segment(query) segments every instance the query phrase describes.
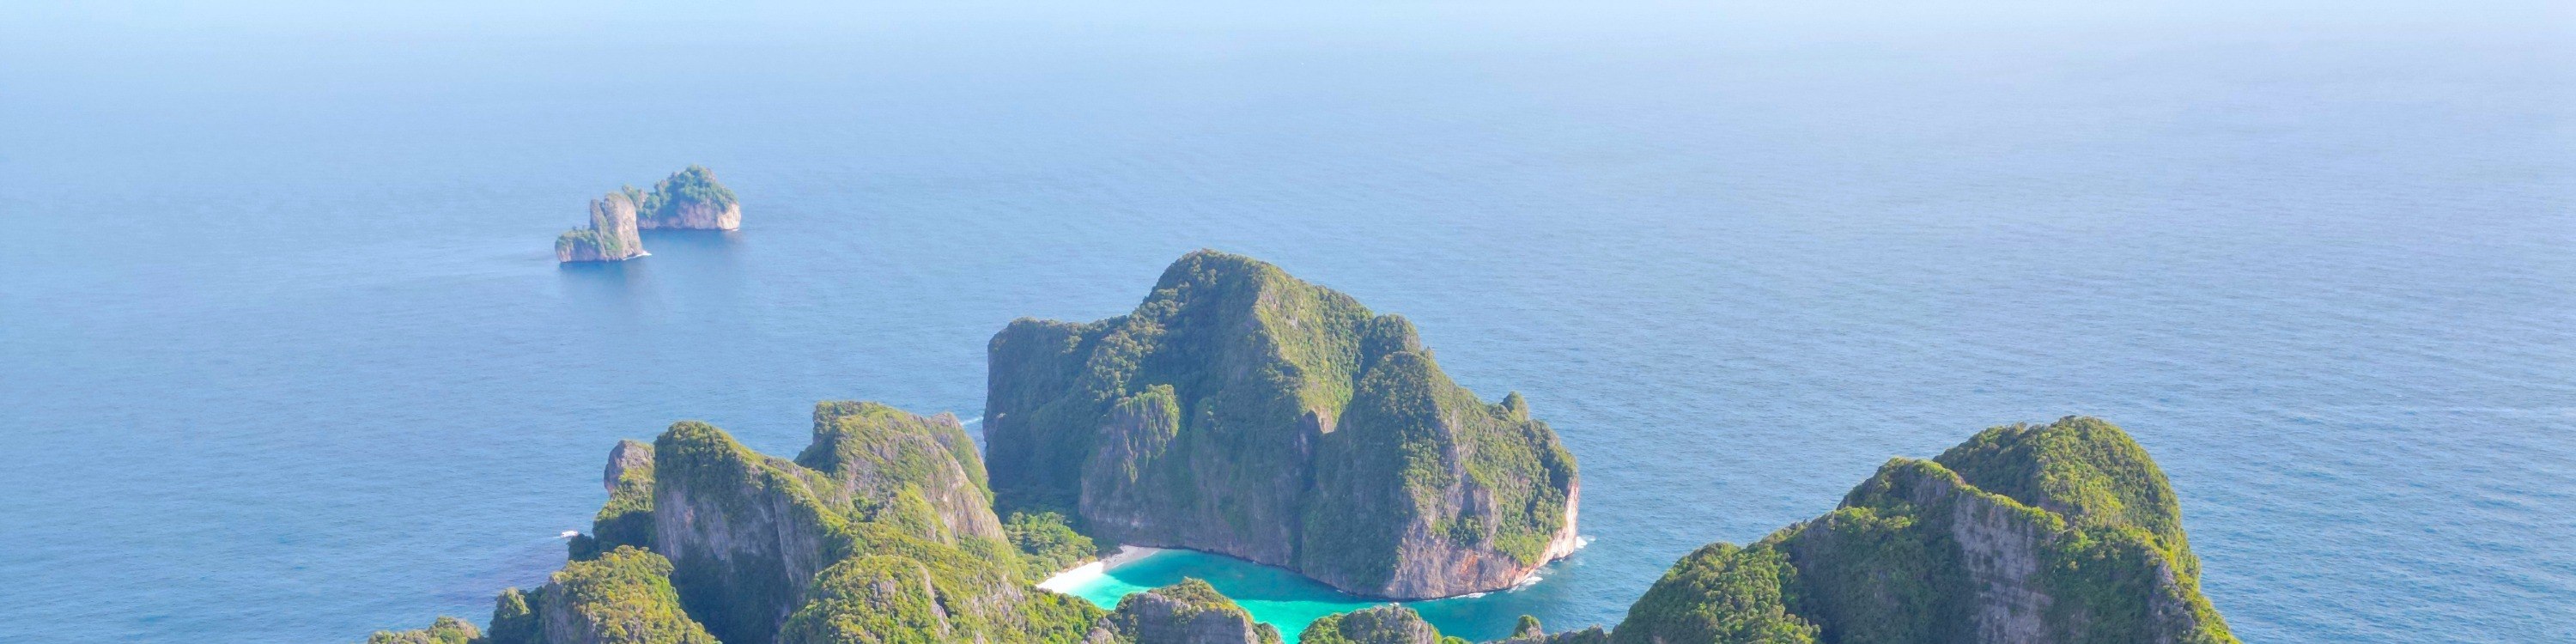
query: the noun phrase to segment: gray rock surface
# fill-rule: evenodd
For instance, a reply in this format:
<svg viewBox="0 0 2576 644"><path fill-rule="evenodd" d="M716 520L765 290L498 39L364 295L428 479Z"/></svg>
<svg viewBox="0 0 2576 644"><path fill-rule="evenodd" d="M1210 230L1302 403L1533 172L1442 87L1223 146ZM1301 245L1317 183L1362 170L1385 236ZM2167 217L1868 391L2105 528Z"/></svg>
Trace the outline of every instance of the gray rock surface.
<svg viewBox="0 0 2576 644"><path fill-rule="evenodd" d="M588 262L621 261L646 255L640 236L637 217L638 205L623 193L611 193L589 203L590 223L588 228L565 232L557 238L556 252L559 262Z"/></svg>

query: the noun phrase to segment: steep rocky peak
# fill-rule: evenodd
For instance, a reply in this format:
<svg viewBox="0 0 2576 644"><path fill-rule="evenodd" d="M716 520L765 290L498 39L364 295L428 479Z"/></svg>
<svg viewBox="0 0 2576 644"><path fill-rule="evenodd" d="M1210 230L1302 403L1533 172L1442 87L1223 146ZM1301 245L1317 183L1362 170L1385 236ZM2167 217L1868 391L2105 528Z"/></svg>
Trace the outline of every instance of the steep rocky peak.
<svg viewBox="0 0 2576 644"><path fill-rule="evenodd" d="M639 472L648 483L654 454L651 445L632 440L622 440L611 450L608 462L603 472L603 485L605 490L615 494L630 472Z"/></svg>
<svg viewBox="0 0 2576 644"><path fill-rule="evenodd" d="M1002 538L1001 523L991 508L992 498L985 470L973 444L954 415L921 416L878 403L855 401L824 401L815 407L813 443L800 454L796 462L839 483L832 495L866 507L880 507L903 513L917 499L935 514L939 525L923 537L945 542L960 536Z"/></svg>

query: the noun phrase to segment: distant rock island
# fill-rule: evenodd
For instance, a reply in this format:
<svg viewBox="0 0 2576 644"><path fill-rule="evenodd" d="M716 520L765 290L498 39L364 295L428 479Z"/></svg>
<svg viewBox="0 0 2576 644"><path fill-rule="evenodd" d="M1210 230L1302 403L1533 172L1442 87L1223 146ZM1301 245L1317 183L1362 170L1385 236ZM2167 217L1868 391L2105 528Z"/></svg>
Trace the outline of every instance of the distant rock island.
<svg viewBox="0 0 2576 644"><path fill-rule="evenodd" d="M639 235L636 203L626 194L611 193L590 203L590 223L588 227L564 232L556 239L555 249L559 262L588 262L621 261L647 255Z"/></svg>
<svg viewBox="0 0 2576 644"><path fill-rule="evenodd" d="M657 183L649 193L628 186L620 189L639 205L639 221L643 229L735 230L740 227L741 213L735 194L716 180L711 171L701 165L692 165Z"/></svg>
<svg viewBox="0 0 2576 644"><path fill-rule="evenodd" d="M649 193L629 185L590 203L590 225L560 234L555 245L558 262L621 261L647 255L637 231L647 229L737 230L742 216L735 194L716 180L709 169L695 164L657 183Z"/></svg>
<svg viewBox="0 0 2576 644"><path fill-rule="evenodd" d="M792 459L757 453L705 422L676 422L651 443L624 440L612 448L601 481L609 496L588 532L570 539L567 564L537 588L503 590L485 627L446 616L419 630L376 632L370 644L834 644L924 642L1066 644L1281 644L1281 633L1198 579L1124 597L1113 611L1036 587L1035 581L1094 560L1115 543L1155 543L1271 557L1334 585L1393 595L1506 583L1567 548L1578 495L1572 460L1516 394L1489 405L1443 378L1407 324L1249 258L1201 251L1176 262L1134 314L1088 324L1017 320L993 339L987 426L991 469L954 415L920 415L872 402L826 401L813 408L811 442ZM1932 460L1893 458L1826 515L1785 528L1747 547L1715 542L1677 561L1610 630L1595 626L1550 634L1527 615L1501 644L2091 643L2228 644L2238 641L2198 588L2200 565L2187 546L2176 497L2153 459L2118 426L2071 416L2049 424L1989 428ZM1324 616L1303 629L1299 644L1462 644L1401 605Z"/></svg>
<svg viewBox="0 0 2576 644"><path fill-rule="evenodd" d="M1573 552L1580 487L1574 459L1516 393L1490 404L1447 379L1404 317L1375 314L1349 296L1298 280L1272 265L1237 255L1200 250L1173 263L1133 314L1086 324L1021 319L990 341L986 433L1000 505L1018 511L1054 511L1073 517L1082 531L1106 542L1210 551L1287 568L1359 596L1401 599L1433 598L1509 588L1537 567Z"/></svg>

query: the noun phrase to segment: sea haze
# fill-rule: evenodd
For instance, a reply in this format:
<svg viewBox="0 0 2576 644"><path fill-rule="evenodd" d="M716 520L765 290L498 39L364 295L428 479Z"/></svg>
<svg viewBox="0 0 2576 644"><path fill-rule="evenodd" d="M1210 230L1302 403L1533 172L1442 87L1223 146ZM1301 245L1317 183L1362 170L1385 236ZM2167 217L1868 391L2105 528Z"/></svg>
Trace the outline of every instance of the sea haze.
<svg viewBox="0 0 2576 644"><path fill-rule="evenodd" d="M1124 313L1171 260L1202 246L1249 254L1413 320L1450 375L1491 400L1520 390L1581 461L1585 549L1526 590L1443 604L1432 616L1458 636L1498 637L1524 612L1558 628L1611 623L1674 559L1712 540L1743 542L1826 511L1889 456L1930 456L1989 425L2093 413L2126 427L2172 477L2212 601L2247 642L2576 642L2576 19L2562 3L2199 2L2093 3L1411 3L769 6L739 15L665 6L49 4L14 7L0 27L0 522L0 642L335 642L453 614L483 621L496 590L539 583L605 496L598 474L611 443L702 418L773 454L802 447L815 400L868 398L923 412L981 412L987 338L1017 316L1090 320ZM646 235L652 257L623 265L557 267L550 243L600 193L692 164L708 164L744 201L741 232Z"/></svg>

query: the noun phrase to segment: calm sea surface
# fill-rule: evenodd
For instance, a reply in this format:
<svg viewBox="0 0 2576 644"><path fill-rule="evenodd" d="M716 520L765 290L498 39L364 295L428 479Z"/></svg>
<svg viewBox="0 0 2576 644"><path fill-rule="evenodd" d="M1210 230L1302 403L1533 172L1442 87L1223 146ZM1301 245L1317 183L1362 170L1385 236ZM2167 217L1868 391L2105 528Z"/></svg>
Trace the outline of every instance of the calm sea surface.
<svg viewBox="0 0 2576 644"><path fill-rule="evenodd" d="M1124 313L1172 259L1203 246L1251 254L1415 321L1451 376L1489 398L1520 390L1582 462L1587 548L1525 590L1426 606L1455 635L1494 637L1527 612L1558 628L1612 622L1677 557L1710 540L1745 541L1822 512L1891 455L1929 456L1988 425L2095 414L2127 427L2173 478L2211 598L2248 642L2570 642L2576 633L2576 15L2559 3L2209 2L2102 8L2062 2L1802 3L1796 10L1723 3L1170 3L1079 8L988 3L719 13L657 6L343 8L340 4L16 6L0 25L0 642L343 642L450 613L483 620L495 590L539 581L604 497L597 474L612 441L703 418L774 454L803 446L813 401L852 398L979 415L988 336L1019 315L1088 320ZM695 163L711 165L745 202L741 232L647 235L652 257L620 266L557 267L549 240L583 218L585 199ZM1277 621L1332 607L1300 579L1182 555L1112 576L1135 586L1209 575Z"/></svg>

